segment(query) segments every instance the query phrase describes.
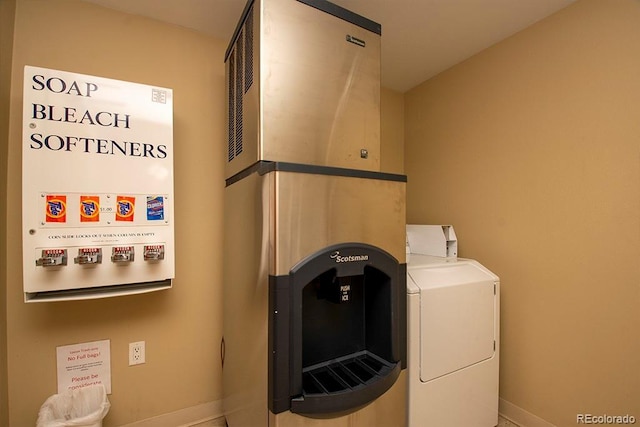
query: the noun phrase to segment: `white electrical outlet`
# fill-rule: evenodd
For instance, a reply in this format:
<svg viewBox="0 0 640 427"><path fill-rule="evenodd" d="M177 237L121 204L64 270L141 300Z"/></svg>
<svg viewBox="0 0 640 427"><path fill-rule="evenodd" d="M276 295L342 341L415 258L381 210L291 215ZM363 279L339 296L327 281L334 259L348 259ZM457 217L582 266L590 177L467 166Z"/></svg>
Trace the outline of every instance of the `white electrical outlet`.
<svg viewBox="0 0 640 427"><path fill-rule="evenodd" d="M129 366L141 364L144 364L146 356L145 353L145 341L141 341L137 342L129 343Z"/></svg>

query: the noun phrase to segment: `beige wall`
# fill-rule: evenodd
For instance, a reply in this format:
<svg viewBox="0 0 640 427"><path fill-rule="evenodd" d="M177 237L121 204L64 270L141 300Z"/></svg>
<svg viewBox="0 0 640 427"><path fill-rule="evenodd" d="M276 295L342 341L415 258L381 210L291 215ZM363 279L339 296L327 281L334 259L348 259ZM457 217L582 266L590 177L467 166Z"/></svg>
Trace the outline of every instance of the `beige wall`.
<svg viewBox="0 0 640 427"><path fill-rule="evenodd" d="M479 259L501 277L503 306L500 397L558 426L576 425L576 413L633 415L640 419L640 211L640 2L633 0L582 0L406 93L406 167L408 178L408 223L452 223L457 231L461 256Z"/></svg>
<svg viewBox="0 0 640 427"><path fill-rule="evenodd" d="M15 13L15 0L0 0L0 231L0 279L0 426L8 425L7 355L6 300L7 269L6 250L7 243L5 238L7 230L6 216L7 208L7 163L9 111L10 106L9 95L11 84L11 61L14 25L13 20Z"/></svg>
<svg viewBox="0 0 640 427"><path fill-rule="evenodd" d="M115 426L221 399L221 364L220 360L222 268L218 246L221 241L224 145L224 43L184 29L120 13L75 0L17 0L16 12L8 156L8 206L7 235L2 233L3 243L8 242L10 251L7 256L7 325L9 426L35 425L38 409L47 397L56 392L56 346L106 339L111 340L112 406L104 426ZM21 268L21 142L22 77L25 64L171 88L174 92L174 112L176 277L173 289L149 294L87 301L23 304ZM146 364L128 367L128 342L146 340Z"/></svg>

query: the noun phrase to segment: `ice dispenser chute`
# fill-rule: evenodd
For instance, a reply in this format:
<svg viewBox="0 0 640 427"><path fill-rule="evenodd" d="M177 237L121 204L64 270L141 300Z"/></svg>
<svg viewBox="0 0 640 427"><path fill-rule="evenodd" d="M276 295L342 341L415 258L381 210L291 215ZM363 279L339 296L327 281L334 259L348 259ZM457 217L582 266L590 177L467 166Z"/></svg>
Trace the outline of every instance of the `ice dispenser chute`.
<svg viewBox="0 0 640 427"><path fill-rule="evenodd" d="M395 258L382 249L362 243L344 243L330 246L304 259L292 268L290 275L270 278L270 320L269 357L270 410L275 413L287 410L304 414L333 413L352 409L374 400L393 385L401 370L404 348L401 344L402 300L402 267Z"/></svg>

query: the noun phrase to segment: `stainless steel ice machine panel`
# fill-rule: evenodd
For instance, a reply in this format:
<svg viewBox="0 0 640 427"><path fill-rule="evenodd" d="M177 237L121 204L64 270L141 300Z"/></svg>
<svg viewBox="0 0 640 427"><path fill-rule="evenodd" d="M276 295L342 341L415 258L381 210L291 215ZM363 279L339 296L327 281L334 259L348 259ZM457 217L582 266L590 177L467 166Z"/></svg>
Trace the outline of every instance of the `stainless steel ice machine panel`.
<svg viewBox="0 0 640 427"><path fill-rule="evenodd" d="M250 3L226 54L227 89L228 155L225 177L230 177L259 160L277 161L378 171L380 167L380 25L326 2L306 0L256 0Z"/></svg>
<svg viewBox="0 0 640 427"><path fill-rule="evenodd" d="M227 183L225 191L225 212L226 216L224 254L224 351L223 382L225 415L230 426L307 426L313 419L287 411L273 414L269 409L270 385L268 380L270 331L273 315L268 307L274 278L288 275L294 266L314 253L325 251L333 245L351 242L374 246L387 253L401 265L405 263L405 183L402 176L361 171L355 177L314 173L314 167L295 165L265 163L253 166L247 174ZM354 408L349 414L331 414L333 425L346 427L359 420L367 420L370 426L404 425L404 370L387 392L363 409ZM403 282L393 284L406 293ZM379 312L375 317L382 317L385 313ZM300 174L296 169L307 170Z"/></svg>

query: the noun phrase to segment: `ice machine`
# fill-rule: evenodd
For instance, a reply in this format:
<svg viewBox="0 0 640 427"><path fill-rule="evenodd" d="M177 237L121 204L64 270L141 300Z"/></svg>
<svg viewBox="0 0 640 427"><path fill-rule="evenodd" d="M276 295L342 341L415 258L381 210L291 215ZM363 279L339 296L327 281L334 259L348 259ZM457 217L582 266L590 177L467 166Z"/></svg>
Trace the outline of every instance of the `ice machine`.
<svg viewBox="0 0 640 427"><path fill-rule="evenodd" d="M224 291L224 334L221 346L223 365L223 407L229 427L261 426L282 427L327 425L336 426L400 426L406 424L406 333L405 176L380 171L380 25L324 0L256 0L248 2L226 54L227 132L228 141L225 196Z"/></svg>

